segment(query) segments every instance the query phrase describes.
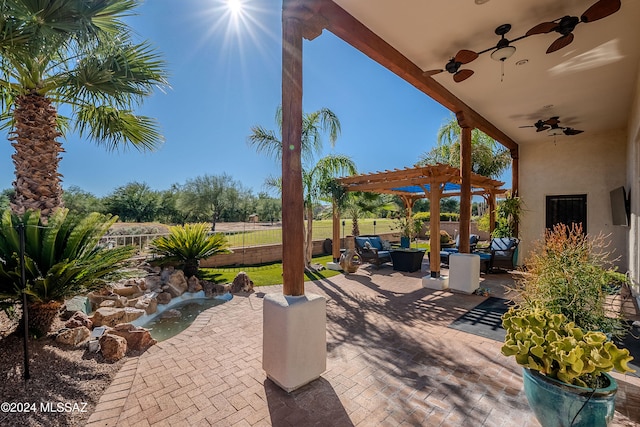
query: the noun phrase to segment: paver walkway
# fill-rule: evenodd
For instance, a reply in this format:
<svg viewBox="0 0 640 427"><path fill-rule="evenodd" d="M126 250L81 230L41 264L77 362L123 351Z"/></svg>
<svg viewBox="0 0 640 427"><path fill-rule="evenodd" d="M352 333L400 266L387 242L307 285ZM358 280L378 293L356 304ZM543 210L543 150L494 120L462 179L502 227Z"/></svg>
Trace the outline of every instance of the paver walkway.
<svg viewBox="0 0 640 427"><path fill-rule="evenodd" d="M207 310L184 332L151 348L138 358L128 361L101 399L89 422L90 426L348 426L538 426L522 390L521 370L512 359L500 355L500 342L446 328L452 321L482 301L484 297L424 289L421 284L421 273L406 274L385 267L378 270L363 267L356 274L340 275L306 285L306 292L323 294L327 299L327 370L321 378L288 395L267 378L261 366L262 344L262 298L265 293L282 292L282 286L263 287L250 296L235 296L232 301ZM614 426L640 426L640 378L614 375L619 383ZM502 285L511 279L510 274L491 274L480 286L490 288L493 295L502 296Z"/></svg>

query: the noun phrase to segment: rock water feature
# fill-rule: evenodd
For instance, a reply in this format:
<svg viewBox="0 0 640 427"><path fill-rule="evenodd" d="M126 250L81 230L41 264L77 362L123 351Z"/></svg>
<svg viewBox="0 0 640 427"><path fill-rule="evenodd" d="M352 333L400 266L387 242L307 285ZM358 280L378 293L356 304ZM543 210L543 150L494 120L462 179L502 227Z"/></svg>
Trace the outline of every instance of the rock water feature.
<svg viewBox="0 0 640 427"><path fill-rule="evenodd" d="M94 313L90 316L85 311L89 304L83 304L79 297L74 298L67 308L66 315L68 319L64 328L57 332L56 340L67 345L78 346L89 340L88 347L94 351L99 348L105 358L110 361L117 361L130 351L143 351L169 336L161 334L156 338L149 330L140 326L155 322L156 317L164 317L161 321L177 323L179 330L170 333L172 336L184 329L205 309L229 300L231 296L230 292L253 292L253 283L244 272L239 272L232 284L218 284L201 280L194 276L188 279L184 275L183 271L169 267L162 269L145 265L146 277L120 280L102 291L89 293L86 298ZM191 300L194 307L180 309ZM71 307L78 310L72 312Z"/></svg>

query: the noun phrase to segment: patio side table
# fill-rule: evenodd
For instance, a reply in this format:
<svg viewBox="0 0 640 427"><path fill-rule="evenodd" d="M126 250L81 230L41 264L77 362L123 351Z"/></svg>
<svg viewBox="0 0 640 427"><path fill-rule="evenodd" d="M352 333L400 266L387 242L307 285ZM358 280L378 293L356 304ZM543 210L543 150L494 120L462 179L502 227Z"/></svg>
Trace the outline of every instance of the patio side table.
<svg viewBox="0 0 640 427"><path fill-rule="evenodd" d="M425 254L425 249L392 249L390 253L394 270L398 271L413 272L417 271L421 269L422 261Z"/></svg>

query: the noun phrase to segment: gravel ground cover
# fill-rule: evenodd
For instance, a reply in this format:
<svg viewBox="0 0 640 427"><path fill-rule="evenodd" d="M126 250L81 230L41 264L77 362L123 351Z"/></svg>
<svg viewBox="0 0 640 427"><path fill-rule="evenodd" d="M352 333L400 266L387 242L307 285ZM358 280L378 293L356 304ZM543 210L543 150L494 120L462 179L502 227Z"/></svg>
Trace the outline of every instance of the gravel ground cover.
<svg viewBox="0 0 640 427"><path fill-rule="evenodd" d="M89 353L84 347L70 348L58 343L51 337L45 337L38 340L29 340L28 346L30 379L25 381L23 377L24 367L23 336L14 333L16 326L4 313L0 311L0 426L7 427L30 426L84 426L101 396L127 358L126 357L115 363L106 362L99 353Z"/></svg>

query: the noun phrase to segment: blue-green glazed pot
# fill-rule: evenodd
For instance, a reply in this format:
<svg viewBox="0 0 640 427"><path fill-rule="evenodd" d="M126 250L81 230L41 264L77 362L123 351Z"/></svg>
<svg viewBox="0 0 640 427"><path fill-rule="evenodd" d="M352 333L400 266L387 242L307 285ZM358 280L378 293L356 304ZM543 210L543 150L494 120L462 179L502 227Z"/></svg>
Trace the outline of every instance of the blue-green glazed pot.
<svg viewBox="0 0 640 427"><path fill-rule="evenodd" d="M615 408L615 395L617 391L617 383L610 375L604 374L609 381L609 386L605 388L593 389L570 385L525 368L523 372L524 388L529 404L542 427L605 427L613 420Z"/></svg>
<svg viewBox="0 0 640 427"><path fill-rule="evenodd" d="M402 236L400 240L400 244L401 248L409 248L410 246L410 239L411 238Z"/></svg>

